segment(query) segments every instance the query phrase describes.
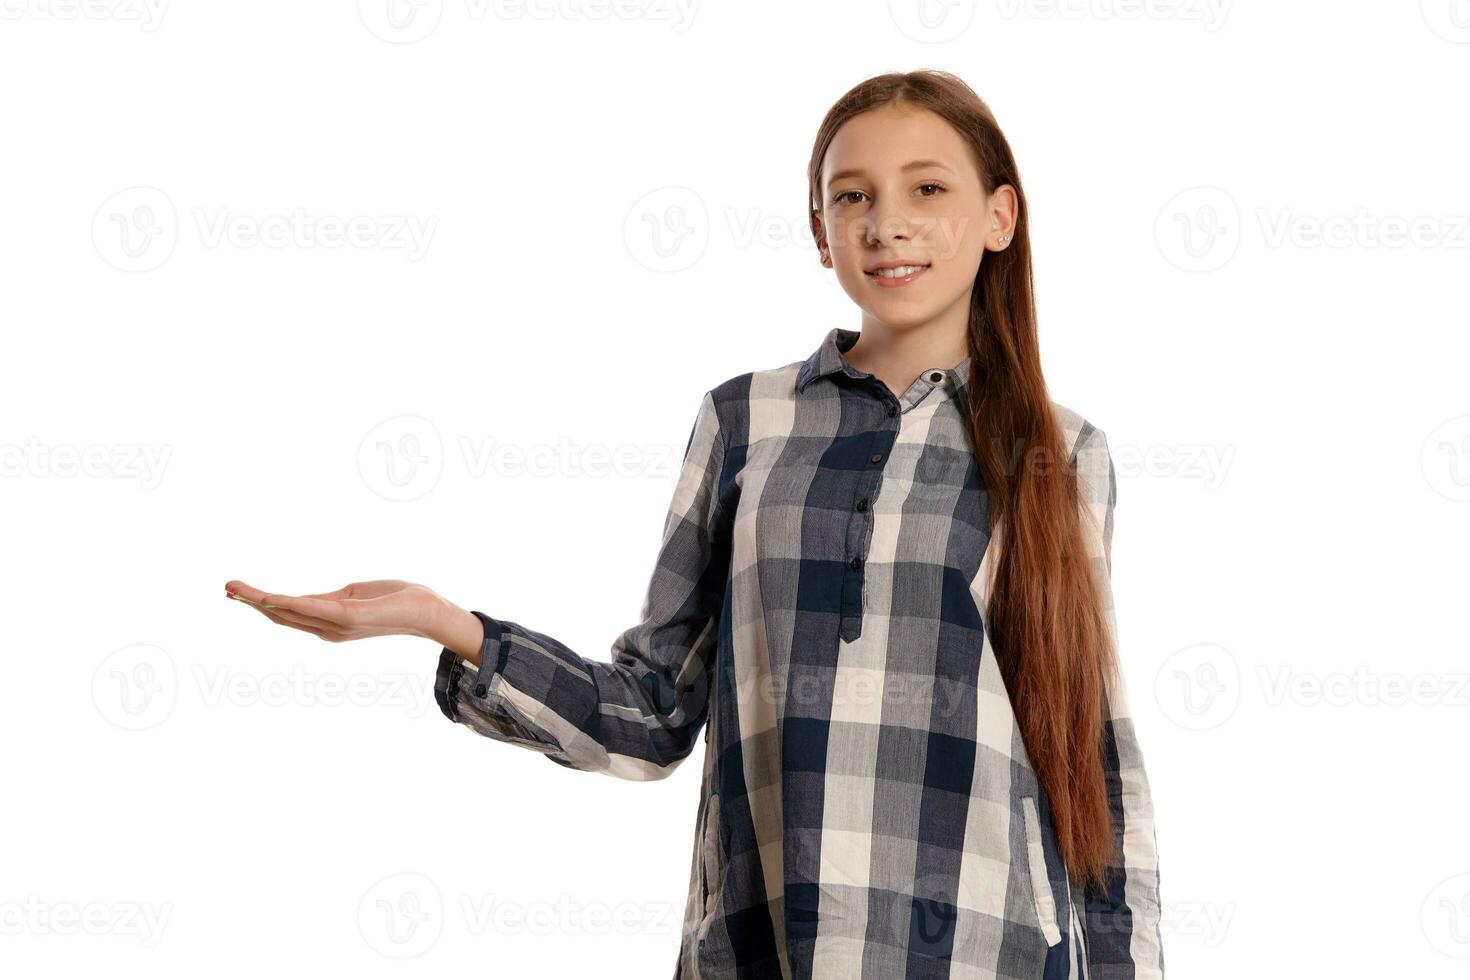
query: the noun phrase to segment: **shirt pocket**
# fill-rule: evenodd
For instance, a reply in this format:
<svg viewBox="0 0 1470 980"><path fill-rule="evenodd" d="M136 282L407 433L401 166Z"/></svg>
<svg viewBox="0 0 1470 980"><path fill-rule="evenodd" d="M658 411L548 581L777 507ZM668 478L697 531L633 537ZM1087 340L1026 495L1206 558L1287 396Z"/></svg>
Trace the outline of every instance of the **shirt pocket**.
<svg viewBox="0 0 1470 980"><path fill-rule="evenodd" d="M700 897L702 902L701 919L696 936L701 942L705 939L718 907L726 862L721 839L720 816L720 800L718 792L711 792L707 798L701 826L701 886Z"/></svg>
<svg viewBox="0 0 1470 980"><path fill-rule="evenodd" d="M1047 869L1038 810L1035 798L1031 796L1022 796L1021 801L1033 901L1039 924L1049 946L1056 945L1061 939L1054 896Z"/></svg>

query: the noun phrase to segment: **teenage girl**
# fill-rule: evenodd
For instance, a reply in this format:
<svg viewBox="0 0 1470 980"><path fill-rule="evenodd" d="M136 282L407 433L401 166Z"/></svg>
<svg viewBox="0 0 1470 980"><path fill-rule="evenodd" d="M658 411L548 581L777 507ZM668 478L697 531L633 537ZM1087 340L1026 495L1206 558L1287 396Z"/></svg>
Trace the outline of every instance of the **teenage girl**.
<svg viewBox="0 0 1470 980"><path fill-rule="evenodd" d="M550 634L450 602L425 587L401 581L358 582L332 593L292 597L229 581L225 589L275 622L336 641L388 634L415 634L440 644L435 693L444 715L487 737L532 749L569 768L640 780L664 778L704 739L703 776L677 978L1081 978L1135 980L1163 977L1158 869L1149 787L1116 662L1110 580L1115 472L1103 430L1048 397L1039 358L1026 201L1011 150L986 104L954 75L922 71L873 77L844 94L820 125L808 172L810 220L820 258L861 311L860 331L832 327L805 358L730 378L705 392L693 423L640 620L613 640L611 661L583 657Z"/></svg>

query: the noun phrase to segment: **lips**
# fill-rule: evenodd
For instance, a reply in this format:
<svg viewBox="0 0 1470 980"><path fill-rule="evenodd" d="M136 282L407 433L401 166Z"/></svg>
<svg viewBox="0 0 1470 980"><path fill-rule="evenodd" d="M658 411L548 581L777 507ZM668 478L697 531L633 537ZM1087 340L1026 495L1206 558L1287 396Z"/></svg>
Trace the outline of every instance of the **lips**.
<svg viewBox="0 0 1470 980"><path fill-rule="evenodd" d="M890 262L881 264L865 271L865 275L871 283L882 288L897 288L906 286L926 274L929 267L928 263L900 263ZM885 274L880 270L900 270L902 274L893 273Z"/></svg>
<svg viewBox="0 0 1470 980"><path fill-rule="evenodd" d="M928 268L929 263L920 261L895 261L884 262L865 268L865 275L875 275L885 270L908 267Z"/></svg>

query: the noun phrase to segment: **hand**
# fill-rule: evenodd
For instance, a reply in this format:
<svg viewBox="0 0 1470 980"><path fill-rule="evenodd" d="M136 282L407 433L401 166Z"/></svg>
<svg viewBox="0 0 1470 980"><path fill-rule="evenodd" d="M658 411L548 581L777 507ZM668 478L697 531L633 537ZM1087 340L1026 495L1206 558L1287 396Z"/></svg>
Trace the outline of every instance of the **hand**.
<svg viewBox="0 0 1470 980"><path fill-rule="evenodd" d="M410 635L429 638L444 599L426 587L401 580L378 580L353 583L334 592L298 596L264 592L238 580L230 580L225 586L227 594L250 605L273 622L311 633L326 641L335 642L384 635Z"/></svg>

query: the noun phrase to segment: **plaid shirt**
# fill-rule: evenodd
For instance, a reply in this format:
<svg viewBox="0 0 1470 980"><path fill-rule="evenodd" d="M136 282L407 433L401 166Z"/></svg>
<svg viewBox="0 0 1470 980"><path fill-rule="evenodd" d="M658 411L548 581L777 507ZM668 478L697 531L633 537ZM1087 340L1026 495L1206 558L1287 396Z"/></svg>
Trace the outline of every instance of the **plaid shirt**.
<svg viewBox="0 0 1470 980"><path fill-rule="evenodd" d="M1045 795L1030 767L984 621L990 558L986 497L966 438L963 403L970 361L923 371L900 396L843 357L859 333L834 327L805 361L739 375L706 392L691 431L640 620L614 640L611 662L584 658L550 635L475 610L486 631L479 669L446 648L440 654L435 693L446 716L485 736L531 749L566 767L640 781L665 777L705 738L703 776L676 980L740 978L1014 978L1132 980L1163 977L1157 859L1149 788L1121 682L1110 691L1104 760L1116 835L1109 885L1101 891L1069 884ZM1116 483L1104 432L1057 404L1080 482L1091 559L1107 583ZM1116 630L1110 590L1106 617Z"/></svg>

